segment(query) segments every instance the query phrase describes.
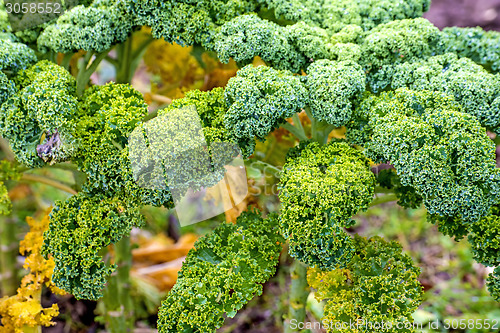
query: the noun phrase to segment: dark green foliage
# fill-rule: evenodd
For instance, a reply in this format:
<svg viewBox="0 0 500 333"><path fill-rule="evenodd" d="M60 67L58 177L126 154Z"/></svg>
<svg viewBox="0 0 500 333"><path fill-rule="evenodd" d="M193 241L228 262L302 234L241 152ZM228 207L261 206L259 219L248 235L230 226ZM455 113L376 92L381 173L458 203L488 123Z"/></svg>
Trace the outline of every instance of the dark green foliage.
<svg viewBox="0 0 500 333"><path fill-rule="evenodd" d="M431 23L425 19L421 18L417 18L391 22L380 25L368 32L361 46L361 50L362 54L360 64L364 67L368 74L368 81L371 88L375 93L385 88L390 82L396 65L405 62L412 62L429 57L435 54L435 50L439 40L439 30Z"/></svg>
<svg viewBox="0 0 500 333"><path fill-rule="evenodd" d="M41 61L27 70L21 71L15 80L17 84L18 91L3 105L0 114L0 134L9 140L12 149L20 162L30 167L38 167L48 163L64 161L70 158L74 152L77 143L73 135L74 127L72 121L77 112L77 103L74 78L63 68L47 61Z"/></svg>
<svg viewBox="0 0 500 333"><path fill-rule="evenodd" d="M257 212L244 212L237 220L237 224L225 223L217 227L214 231L199 239L188 254L180 272L176 284L160 307L158 327L159 332L202 332L207 333L214 332L222 326L225 316L234 317L237 311L256 295L260 295L262 291L262 284L274 274L279 257L282 239L278 232L277 219L274 215L263 220Z"/></svg>
<svg viewBox="0 0 500 333"><path fill-rule="evenodd" d="M396 66L391 85L393 89L404 87L419 91L423 90L440 91L455 97L455 100L461 104L465 112L477 117L483 126L487 127L496 132L500 132L500 76L491 74L468 58L459 58L454 54L449 53L444 55L436 56L421 62L407 63Z"/></svg>
<svg viewBox="0 0 500 333"><path fill-rule="evenodd" d="M46 51L50 50L63 53L74 52L79 50L103 52L109 49L115 44L124 42L128 37L136 23L130 0L95 0L90 6L86 7L82 5L73 8L59 17L56 22L50 25L42 32L37 41L40 51Z"/></svg>
<svg viewBox="0 0 500 333"><path fill-rule="evenodd" d="M161 124L159 130L172 133L181 131L180 127L188 127L182 129L187 136L183 139L177 140L174 148L171 141L165 145L178 151L175 159L171 160L166 156L161 158L165 167L169 170L170 174L165 177L170 179L170 183L189 184L192 188L213 185L221 180L225 171L224 166L232 162L235 157L240 154L236 139L226 129L224 125L224 118L228 109L224 95L224 88L215 88L207 93L197 90L189 91L184 98L175 100L166 108L159 112L158 119L163 118L165 125ZM175 180L179 171L184 169L189 179ZM200 159L198 168L192 167L196 157ZM196 179L201 180L198 185L191 182ZM194 130L202 130L202 133L192 133ZM190 143L195 146L188 149ZM174 120L179 120L175 126ZM156 149L154 145L149 149ZM205 152L204 146L208 146ZM185 169L190 167L191 171ZM178 172L171 172L176 169ZM179 134L179 139L183 135ZM206 162L210 160L210 165Z"/></svg>
<svg viewBox="0 0 500 333"><path fill-rule="evenodd" d="M227 1L217 0L189 1L176 1L144 0L135 3L135 11L137 15L138 24L150 26L152 30L153 37L158 38L163 38L168 42L175 42L184 46L199 44L209 49L213 49L214 35L216 27L238 16L255 10L256 6L255 1L247 0L231 0Z"/></svg>
<svg viewBox="0 0 500 333"><path fill-rule="evenodd" d="M34 51L25 45L20 43L15 43L8 39L0 39L0 71L2 71L9 76L13 76L19 71L27 68L33 64L37 61Z"/></svg>
<svg viewBox="0 0 500 333"><path fill-rule="evenodd" d="M430 214L452 217L459 216L467 223L475 222L487 214L492 205L496 203L500 188L500 174L495 165L495 146L475 117L461 112L460 107L455 104L452 98L442 94L428 91L416 92L405 89L399 89L394 92L384 93L379 97L367 99L372 108L361 109L370 112L361 117L370 120L362 126L364 133L371 132L371 140L364 145L366 156L377 162L389 162L395 167L403 185L413 187L418 195L423 197L424 203Z"/></svg>
<svg viewBox="0 0 500 333"><path fill-rule="evenodd" d="M331 46L329 43L329 36L328 32L321 28L309 25L303 22L298 22L298 23L291 25L285 27L284 32L285 35L289 44L304 57L305 67L309 63L322 59L328 59L332 57L331 53L329 49Z"/></svg>
<svg viewBox="0 0 500 333"><path fill-rule="evenodd" d="M492 214L485 217L471 225L471 232L467 239L471 245L475 260L480 263L487 266L496 266L500 265L500 224L499 207L494 205L492 212Z"/></svg>
<svg viewBox="0 0 500 333"><path fill-rule="evenodd" d="M309 105L313 116L316 120L323 121L336 127L340 127L346 124L350 120L354 106L361 96L365 89L365 75L360 65L351 61L336 62L328 60L320 60L310 65L307 71L307 76L305 80L305 85L309 92Z"/></svg>
<svg viewBox="0 0 500 333"><path fill-rule="evenodd" d="M141 226L143 221L138 208L130 205L117 198L107 198L98 195L90 196L82 192L63 202L56 202L55 206L50 215L50 221L49 230L44 233L44 244L43 251L45 258L52 256L56 264L52 278L56 286L72 294L78 299L96 300L102 296L102 290L110 274L115 270L116 266L104 263L99 252L109 245L118 242L123 236L128 234L134 226Z"/></svg>
<svg viewBox="0 0 500 333"><path fill-rule="evenodd" d="M279 197L282 205L280 219L281 232L290 243L289 254L310 266L325 269L333 269L337 267L344 267L349 261L353 253L352 239L342 228L351 225L351 217L359 211L367 208L373 197L375 178L370 169L368 160L361 153L344 142L333 142L325 146L321 146L315 142L301 145L288 154L287 159L280 182L280 189Z"/></svg>
<svg viewBox="0 0 500 333"><path fill-rule="evenodd" d="M172 200L169 190L140 188L133 178L132 166L129 157L128 139L132 132L147 113L147 107L140 93L128 85L111 83L104 86L95 86L87 90L80 105L79 115L76 130L80 143L78 151L72 159L86 175L87 180L84 186L89 193L98 194L103 193L107 196L124 197L130 203L172 207Z"/></svg>
<svg viewBox="0 0 500 333"><path fill-rule="evenodd" d="M249 65L238 71L237 75L228 82L225 91L226 102L229 108L224 117L224 124L230 135L237 139L245 157L252 154L255 146L255 139L262 140L271 132L307 104L308 96L306 89L298 76L293 76L291 72L277 70L264 66L255 67Z"/></svg>
<svg viewBox="0 0 500 333"><path fill-rule="evenodd" d="M489 275L487 279L487 286L488 290L493 298L497 301L500 302L500 266L496 267L493 273L489 274Z"/></svg>
<svg viewBox="0 0 500 333"><path fill-rule="evenodd" d="M11 96L16 92L16 90L14 82L7 77L3 72L0 72L0 106Z"/></svg>
<svg viewBox="0 0 500 333"><path fill-rule="evenodd" d="M120 188L125 192L121 192L126 196L128 200L136 202L143 205L151 205L157 207L173 208L173 203L172 196L168 188L163 189L155 188L148 188L140 187L134 177L130 157L129 147L125 147L121 152L121 156L113 160L108 161L112 166L121 170L120 175L123 181Z"/></svg>
<svg viewBox="0 0 500 333"><path fill-rule="evenodd" d="M415 192L415 189L410 186L403 186L399 177L394 169L382 169L377 175L377 183L379 183L381 187L395 191L394 192L398 198L397 204L405 208L411 208L416 209L422 205L422 197Z"/></svg>
<svg viewBox="0 0 500 333"><path fill-rule="evenodd" d="M355 249L352 259L347 265L346 269L338 269L331 271L323 271L316 269L311 269L308 273L308 283L317 290L315 294L319 301L326 300L324 321L330 324L328 332L352 332L347 325L344 329L334 330L336 322L355 323L361 320L365 323L385 323L384 328L376 328L360 325L359 332L404 332L401 329L396 328L396 323L402 323L411 326L412 320L412 315L417 309L422 299L423 290L417 278L420 272L408 255L402 253L402 247L396 242L387 242L378 236L368 239L356 235L353 242ZM406 329L405 332L416 332L412 329ZM388 324L392 322L392 327Z"/></svg>
<svg viewBox="0 0 500 333"><path fill-rule="evenodd" d="M264 3L270 8L274 10L276 16L285 20L294 22L303 21L309 24L317 25L323 28L333 31L337 31L349 24L354 24L362 26L366 30L371 29L377 25L395 20L420 17L429 8L430 0L413 0L409 1L405 0L392 1L388 0L309 0L259 0L259 2Z"/></svg>
<svg viewBox="0 0 500 333"><path fill-rule="evenodd" d="M170 189L175 199L183 196L190 189L197 191L203 187L210 187L216 184L224 177L225 169L217 150L217 143L212 143L209 149L205 138L201 120L195 108L192 106L180 108L170 108L157 117L136 128L130 139L130 145L131 159L134 171L134 177L138 179L141 187L164 189ZM222 158L223 161L239 153L235 152L227 158ZM231 145L237 150L237 144Z"/></svg>
<svg viewBox="0 0 500 333"><path fill-rule="evenodd" d="M493 71L496 72L500 71L500 33L496 31L485 31L479 27L473 28L447 27L441 31L441 45L443 53L452 52L461 57L467 57Z"/></svg>
<svg viewBox="0 0 500 333"><path fill-rule="evenodd" d="M147 113L147 107L140 93L128 85L111 83L104 86L95 86L87 90L80 105L79 115L76 130L80 143L78 151L73 160L87 176L86 189L91 192L103 192L110 196L119 194L129 196L130 200L143 200L153 193L145 192L134 184L130 162L128 158L128 151L124 151L128 144L128 137ZM170 201L169 195L158 193L162 199L157 203L166 204ZM156 200L152 198L147 199L149 203Z"/></svg>
<svg viewBox="0 0 500 333"><path fill-rule="evenodd" d="M427 217L428 222L437 225L439 231L445 235L452 237L457 241L461 239L469 234L471 225L468 221L464 221L459 215L449 216L442 216L435 214L428 214Z"/></svg>
<svg viewBox="0 0 500 333"><path fill-rule="evenodd" d="M193 106L195 107L203 126L204 134L208 144L214 141L226 142L231 141L229 134L224 125L224 117L228 109L224 96L224 88L218 87L208 92L204 92L197 90L192 90L186 93L184 98L173 100L171 104L166 109L159 112L159 116L170 110Z"/></svg>
<svg viewBox="0 0 500 333"><path fill-rule="evenodd" d="M256 15L253 14L249 15L242 15L228 22L221 27L216 37L215 48L219 58L223 62L228 62L231 57L242 66L251 63L255 56L259 56L268 64L277 69L285 69L294 72L299 72L301 68L305 67L306 61L305 57L296 49L292 46L287 38L286 29L273 22L261 19Z"/></svg>

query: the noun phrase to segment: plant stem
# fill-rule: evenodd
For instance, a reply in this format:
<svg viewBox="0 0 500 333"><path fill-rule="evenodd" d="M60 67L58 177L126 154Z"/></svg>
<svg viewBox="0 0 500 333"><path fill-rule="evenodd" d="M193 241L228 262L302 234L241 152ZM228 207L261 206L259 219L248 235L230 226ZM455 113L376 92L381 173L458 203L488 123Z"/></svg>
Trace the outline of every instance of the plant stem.
<svg viewBox="0 0 500 333"><path fill-rule="evenodd" d="M108 54L109 50L103 52L96 55L89 67L89 63L95 52L87 52L84 58L84 61L81 68L80 68L76 78L77 84L77 92L78 96L84 95L83 94L92 74L94 73L100 63Z"/></svg>
<svg viewBox="0 0 500 333"><path fill-rule="evenodd" d="M306 136L306 134L304 128L302 124L299 116L298 113L295 113L292 117L293 123L294 121L294 126L297 127L300 132L303 133L304 136Z"/></svg>
<svg viewBox="0 0 500 333"><path fill-rule="evenodd" d="M65 54L61 63L61 66L68 70L70 65L70 62L74 54L72 53L68 53L66 54Z"/></svg>
<svg viewBox="0 0 500 333"><path fill-rule="evenodd" d="M147 49L150 44L155 40L152 36L147 36L149 37L145 40L133 51L131 59L130 68L131 75L130 80L135 72Z"/></svg>
<svg viewBox="0 0 500 333"><path fill-rule="evenodd" d="M311 123L311 137L313 137L314 138L316 134L316 119L312 116L312 112L310 108L307 105L304 109L305 112L309 119L310 119Z"/></svg>
<svg viewBox="0 0 500 333"><path fill-rule="evenodd" d="M16 235L15 220L10 217L0 216L0 276L1 274L0 283L0 296L10 296L14 294L17 288L18 283L17 278L17 273L16 260L18 253L18 241Z"/></svg>
<svg viewBox="0 0 500 333"><path fill-rule="evenodd" d="M116 46L117 58L118 62L118 66L115 66L116 72L116 83L124 84L125 83L130 83L131 77L132 48L132 37L129 37L125 42Z"/></svg>
<svg viewBox="0 0 500 333"><path fill-rule="evenodd" d="M28 174L24 173L21 177L21 181L35 182L45 184L53 187L73 195L78 193L74 189L58 181L42 176L32 174Z"/></svg>
<svg viewBox="0 0 500 333"><path fill-rule="evenodd" d="M116 271L110 278L108 282L107 287L104 291L103 304L104 302L104 317L107 329L111 333L124 333L133 331L135 324L133 308L133 301L130 292L130 271L132 264L132 258L130 241L129 237L123 237L114 247L115 263L118 267Z"/></svg>
<svg viewBox="0 0 500 333"><path fill-rule="evenodd" d="M389 202L398 200L397 195L393 193L391 194L387 194L383 196L378 196L380 197L375 198L369 206L372 207L381 204Z"/></svg>
<svg viewBox="0 0 500 333"><path fill-rule="evenodd" d="M296 259L291 266L291 280L288 317L284 323L284 333L301 332L301 330L295 330L291 328L290 322L292 319L297 321L297 323L304 323L306 318L306 305L309 292L309 287L307 283L307 267Z"/></svg>
<svg viewBox="0 0 500 333"><path fill-rule="evenodd" d="M295 136L299 141L303 141L308 140L307 136L303 132L301 133L299 129L291 124L287 122L286 122L280 126L287 130Z"/></svg>

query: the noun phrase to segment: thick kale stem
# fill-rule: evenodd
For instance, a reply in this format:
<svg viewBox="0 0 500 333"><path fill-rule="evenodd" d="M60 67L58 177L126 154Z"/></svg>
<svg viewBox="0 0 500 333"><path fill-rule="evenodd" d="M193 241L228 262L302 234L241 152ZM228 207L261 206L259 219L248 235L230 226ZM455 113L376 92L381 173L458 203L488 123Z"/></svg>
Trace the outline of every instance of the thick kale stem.
<svg viewBox="0 0 500 333"><path fill-rule="evenodd" d="M67 185L55 180L41 176L32 174L28 174L24 173L21 178L20 180L22 181L33 182L41 183L53 187L70 194L77 194L77 191Z"/></svg>
<svg viewBox="0 0 500 333"><path fill-rule="evenodd" d="M131 79L131 74L132 52L132 36L123 43L116 46L117 57L118 61L118 66L115 66L116 72L116 83L124 84L125 83L130 83Z"/></svg>
<svg viewBox="0 0 500 333"><path fill-rule="evenodd" d="M149 36L135 49L132 48L134 36L129 37L124 43L116 46L117 59L115 59L108 57L105 59L109 62L115 67L116 73L116 83L130 83L135 72L147 48L155 39Z"/></svg>
<svg viewBox="0 0 500 333"><path fill-rule="evenodd" d="M115 67L115 68L119 66L119 63L117 59L113 58L108 55L106 55L105 60L106 61Z"/></svg>
<svg viewBox="0 0 500 333"><path fill-rule="evenodd" d="M311 123L311 134L312 138L314 138L316 134L316 120L312 115L311 109L307 106L304 109L305 112L309 119L310 119Z"/></svg>
<svg viewBox="0 0 500 333"><path fill-rule="evenodd" d="M300 129L299 129L293 125L287 122L286 122L280 126L287 130L296 137L299 141L303 141L308 140L308 139L304 132L301 132Z"/></svg>
<svg viewBox="0 0 500 333"><path fill-rule="evenodd" d="M304 136L306 136L306 134L304 128L302 124L299 116L298 113L295 113L292 117L293 123L294 121L294 126L297 127L300 132L303 133Z"/></svg>
<svg viewBox="0 0 500 333"><path fill-rule="evenodd" d="M301 330L292 329L291 324L291 319L299 323L304 323L306 318L306 306L309 293L309 287L307 281L307 267L299 261L295 260L292 265L291 270L291 280L289 302L289 307L288 316L284 323L284 333L301 332L303 331Z"/></svg>
<svg viewBox="0 0 500 333"><path fill-rule="evenodd" d="M150 44L155 40L152 36L148 36L148 38L144 41L133 51L131 59L130 68L130 74L131 72L130 80L131 80L139 64L143 57L145 52Z"/></svg>
<svg viewBox="0 0 500 333"><path fill-rule="evenodd" d="M375 198L370 205L370 207L372 207L381 204L398 200L397 195L393 193L394 194L389 194Z"/></svg>
<svg viewBox="0 0 500 333"><path fill-rule="evenodd" d="M327 143L329 134L332 131L331 126L324 122L320 122L316 121L313 127L313 134L312 139L317 142L323 145Z"/></svg>
<svg viewBox="0 0 500 333"><path fill-rule="evenodd" d="M68 54L64 54L63 61L62 59L61 66L63 67L67 70L69 69L70 63L71 60L74 54L72 53L66 53Z"/></svg>
<svg viewBox="0 0 500 333"><path fill-rule="evenodd" d="M104 52L97 54L92 62L89 67L89 63L94 53L88 51L84 58L84 61L81 68L79 70L76 81L77 81L77 92L78 96L82 96L89 81L91 76L95 71L100 63L107 55L109 51L104 51Z"/></svg>
<svg viewBox="0 0 500 333"><path fill-rule="evenodd" d="M309 107L305 107L304 110L311 121L311 136L313 140L323 145L328 142L328 137L331 131L336 127L325 122L321 121L317 121L313 116L311 111Z"/></svg>
<svg viewBox="0 0 500 333"><path fill-rule="evenodd" d="M132 257L130 239L129 237L124 237L119 242L114 245L114 263L118 266L116 271L110 278L108 282L107 287L104 291L103 301L105 310L104 316L107 328L110 333L120 333L133 332L135 324L133 306L133 301L130 292L131 283L130 280L130 270L132 266Z"/></svg>
<svg viewBox="0 0 500 333"><path fill-rule="evenodd" d="M15 293L18 284L17 277L17 273L16 260L18 252L18 241L16 235L15 221L12 217L0 216L0 291L0 297L5 296L10 296Z"/></svg>

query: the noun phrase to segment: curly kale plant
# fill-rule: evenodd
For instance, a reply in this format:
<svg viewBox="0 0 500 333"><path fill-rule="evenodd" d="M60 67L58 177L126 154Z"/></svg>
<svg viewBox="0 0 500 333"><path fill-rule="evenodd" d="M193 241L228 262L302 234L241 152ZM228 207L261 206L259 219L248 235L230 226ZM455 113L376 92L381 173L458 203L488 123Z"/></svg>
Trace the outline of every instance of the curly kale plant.
<svg viewBox="0 0 500 333"><path fill-rule="evenodd" d="M325 146L321 146L315 142L307 144L289 152L289 156L282 175L280 197L282 205L280 217L280 225L283 235L288 239L290 247L290 255L313 267L319 267L323 269L332 269L336 267L342 267L348 263L353 254L354 250L351 237L342 228L352 224L351 217L359 211L367 208L373 197L375 178L369 167L369 162L361 153L344 142L333 142Z"/></svg>
<svg viewBox="0 0 500 333"><path fill-rule="evenodd" d="M261 213L251 209L242 213L235 224L225 223L203 236L187 256L177 283L159 309L158 332L214 332L256 295L262 293L262 284L274 274L283 243L293 259L291 299L285 330L290 333L290 319L305 319L307 297L306 268L317 299L326 301L325 317L329 322L359 320L409 323L423 296L417 279L419 271L398 244L378 238L365 239L353 234L356 214L382 202L396 201L405 208L426 208L429 220L443 233L457 239L468 238L475 261L495 268L486 281L492 297L500 301L499 220L500 173L494 158L500 127L500 33L474 28L447 27L441 31L421 15L429 8L430 0L230 0L200 1L182 0L85 0L56 19L27 31L13 33L4 6L0 9L0 147L11 160L0 172L0 213L10 212L9 188L15 180L40 181L74 195L55 204L44 242L44 255L55 258L54 284L79 298L96 300L104 294L106 313L119 313L125 320L106 319L109 332L133 330L133 303L126 288L116 288L117 283L129 286L130 248L128 233L142 224L141 208L145 205L173 209L177 195L209 187L226 178L226 164L240 154L279 176L279 208L267 204ZM130 85L146 49L155 38L186 46L205 71L218 58L224 64L233 60L241 69L213 90L206 74L201 90L178 89L181 98L171 100L153 93L146 98ZM60 168L70 170L74 182L69 184L30 173L36 168ZM105 61L115 70L115 82L95 86L93 73ZM149 99L169 103L151 113ZM115 262L105 252L115 243Z"/></svg>
<svg viewBox="0 0 500 333"><path fill-rule="evenodd" d="M422 299L422 288L417 278L421 270L414 266L411 258L402 252L401 246L395 242L388 243L379 237L368 239L356 236L353 242L354 255L345 268L325 271L315 268L310 269L307 276L309 284L317 290L315 297L320 301L326 300L324 323L328 332L351 332L348 323L368 323L357 327L359 332L401 332L397 325L404 327L412 327L412 315L419 305ZM344 323L340 330L338 323Z"/></svg>
<svg viewBox="0 0 500 333"><path fill-rule="evenodd" d="M142 218L137 207L131 207L126 203L114 198L107 198L81 193L72 197L65 202L58 202L50 215L50 230L44 234L45 243L44 244L45 254L51 254L56 262L53 278L55 285L79 298L94 300L102 297L102 291L109 276L117 267L104 263L100 255L101 250L107 246L118 241L131 231L131 227L142 225Z"/></svg>
<svg viewBox="0 0 500 333"><path fill-rule="evenodd" d="M225 223L218 227L211 233L199 239L188 255L182 269L179 273L178 281L160 308L159 330L163 332L214 332L224 323L224 316L234 317L239 309L256 295L262 294L262 283L266 281L274 274L281 249L282 238L278 232L277 220L275 216L270 216L266 219L261 218L258 212L244 212L238 219L235 225Z"/></svg>

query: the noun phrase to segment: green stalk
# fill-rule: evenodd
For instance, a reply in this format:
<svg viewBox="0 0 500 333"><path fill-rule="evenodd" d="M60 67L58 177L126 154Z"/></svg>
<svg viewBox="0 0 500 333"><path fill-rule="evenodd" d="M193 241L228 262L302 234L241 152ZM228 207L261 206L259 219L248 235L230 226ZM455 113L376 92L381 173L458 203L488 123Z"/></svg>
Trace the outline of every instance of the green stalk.
<svg viewBox="0 0 500 333"><path fill-rule="evenodd" d="M307 267L296 259L291 266L291 280L288 316L284 323L284 333L303 332L302 330L294 329L290 326L297 326L292 324L305 323L306 317L306 306L309 293L309 287L307 283Z"/></svg>
<svg viewBox="0 0 500 333"><path fill-rule="evenodd" d="M10 217L0 216L0 269L1 279L0 287L1 289L0 296L12 296L16 291L18 286L16 260L18 253L18 241L16 235L15 220Z"/></svg>
<svg viewBox="0 0 500 333"><path fill-rule="evenodd" d="M65 54L61 63L61 66L68 70L70 66L70 62L74 54L72 53L68 53L66 54Z"/></svg>
<svg viewBox="0 0 500 333"><path fill-rule="evenodd" d="M129 37L124 43L117 45L116 49L117 55L118 66L115 66L116 72L116 83L130 83L131 77L132 48L132 37Z"/></svg>
<svg viewBox="0 0 500 333"><path fill-rule="evenodd" d="M21 181L31 182L35 182L51 186L60 190L66 192L70 194L77 194L77 192L69 186L68 185L53 179L38 175L25 173L21 175Z"/></svg>
<svg viewBox="0 0 500 333"><path fill-rule="evenodd" d="M311 109L307 106L303 109L310 120L311 122L311 138L312 136L313 140L316 135L316 120L312 115Z"/></svg>
<svg viewBox="0 0 500 333"><path fill-rule="evenodd" d="M90 61L92 57L96 53L92 52L87 52L84 58L84 61L77 75L76 81L77 85L77 92L78 96L82 96L89 81L91 76L95 71L100 63L107 55L110 50L100 53L96 54L95 58L89 66Z"/></svg>
<svg viewBox="0 0 500 333"><path fill-rule="evenodd" d="M116 83L130 83L135 72L147 48L155 39L151 37L146 38L134 51L132 47L133 43L133 35L123 43L116 46L117 58L106 57L106 61L110 63L115 67L116 75Z"/></svg>
<svg viewBox="0 0 500 333"><path fill-rule="evenodd" d="M298 128L291 124L287 122L286 122L280 126L287 130L295 136L300 141L304 141L308 139L304 132L301 132Z"/></svg>
<svg viewBox="0 0 500 333"><path fill-rule="evenodd" d="M133 301L130 292L131 283L130 282L130 270L132 266L132 258L130 240L127 236L114 245L115 255L115 264L118 266L116 271L109 279L107 286L104 291L103 303L104 305L104 317L107 330L111 333L120 333L133 332L135 324L133 306Z"/></svg>

